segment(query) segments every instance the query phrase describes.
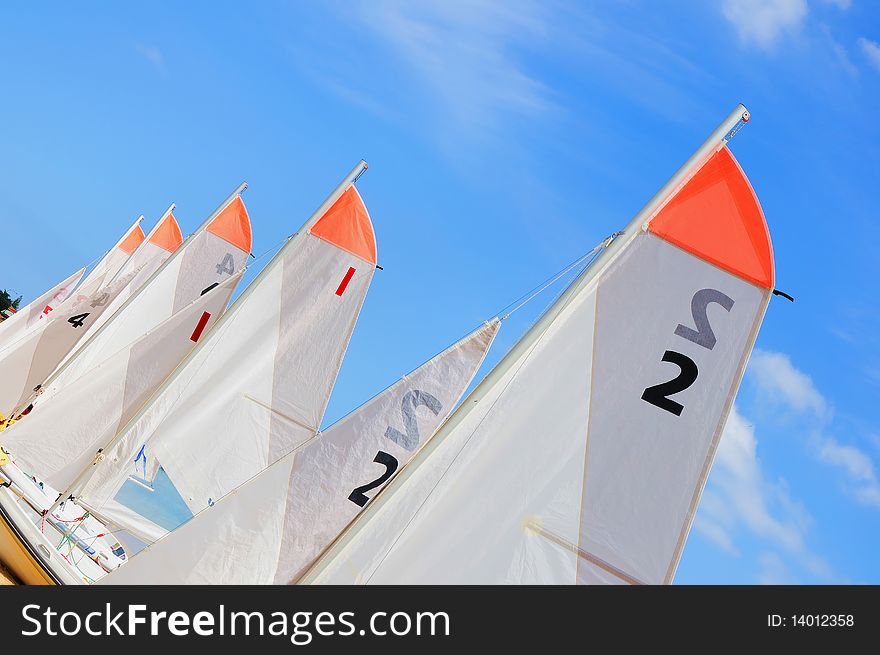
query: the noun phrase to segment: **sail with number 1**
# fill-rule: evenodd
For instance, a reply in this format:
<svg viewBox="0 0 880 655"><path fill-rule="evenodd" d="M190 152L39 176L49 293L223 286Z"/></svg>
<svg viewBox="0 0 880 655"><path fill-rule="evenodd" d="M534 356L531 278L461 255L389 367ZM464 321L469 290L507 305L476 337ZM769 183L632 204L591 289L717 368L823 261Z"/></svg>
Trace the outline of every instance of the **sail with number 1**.
<svg viewBox="0 0 880 655"><path fill-rule="evenodd" d="M673 579L725 423L773 289L774 269L769 233L757 197L726 142L750 116L741 105L478 386L414 460L377 497L301 580L310 583L446 583L662 584Z"/></svg>

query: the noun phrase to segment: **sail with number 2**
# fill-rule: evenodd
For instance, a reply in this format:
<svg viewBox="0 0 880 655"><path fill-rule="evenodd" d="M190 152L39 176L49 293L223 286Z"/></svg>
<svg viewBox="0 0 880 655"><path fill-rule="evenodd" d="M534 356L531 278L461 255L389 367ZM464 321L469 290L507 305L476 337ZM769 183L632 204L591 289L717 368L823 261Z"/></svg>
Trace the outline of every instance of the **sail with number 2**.
<svg viewBox="0 0 880 655"><path fill-rule="evenodd" d="M284 584L295 581L332 542L392 476L407 465L408 461L428 440L460 399L482 362L497 333L500 321L495 318L416 369L354 412L198 514L188 522L135 557L126 565L101 580L108 584L136 584L148 578L156 584Z"/></svg>
<svg viewBox="0 0 880 655"><path fill-rule="evenodd" d="M741 105L480 384L433 438L301 580L313 583L459 583L650 584L671 583L741 377L773 289L774 265L768 229L753 188L727 146L728 138L750 117Z"/></svg>

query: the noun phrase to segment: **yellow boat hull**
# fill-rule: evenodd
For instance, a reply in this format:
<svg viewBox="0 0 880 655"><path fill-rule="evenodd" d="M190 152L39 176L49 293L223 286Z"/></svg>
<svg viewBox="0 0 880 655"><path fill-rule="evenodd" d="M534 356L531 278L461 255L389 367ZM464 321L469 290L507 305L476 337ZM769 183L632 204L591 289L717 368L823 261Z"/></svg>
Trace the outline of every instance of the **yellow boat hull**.
<svg viewBox="0 0 880 655"><path fill-rule="evenodd" d="M9 571L22 583L33 585L54 585L58 583L21 538L16 530L9 522L4 512L0 512L0 560Z"/></svg>

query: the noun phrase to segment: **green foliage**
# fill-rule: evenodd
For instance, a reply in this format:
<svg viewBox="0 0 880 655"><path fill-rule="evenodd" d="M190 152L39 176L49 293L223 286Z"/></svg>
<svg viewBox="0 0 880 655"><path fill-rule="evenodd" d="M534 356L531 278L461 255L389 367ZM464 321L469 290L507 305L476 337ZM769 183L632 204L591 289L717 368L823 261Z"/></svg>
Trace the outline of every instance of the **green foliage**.
<svg viewBox="0 0 880 655"><path fill-rule="evenodd" d="M5 311L11 307L17 310L23 297L19 296L13 300L12 296L8 290L2 289L0 292L0 311Z"/></svg>

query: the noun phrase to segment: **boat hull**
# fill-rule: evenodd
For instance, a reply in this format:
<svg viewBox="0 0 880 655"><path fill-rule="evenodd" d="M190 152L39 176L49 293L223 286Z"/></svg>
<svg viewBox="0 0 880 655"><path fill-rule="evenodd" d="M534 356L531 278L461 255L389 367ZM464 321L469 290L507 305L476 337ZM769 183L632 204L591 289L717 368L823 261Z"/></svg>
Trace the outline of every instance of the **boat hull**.
<svg viewBox="0 0 880 655"><path fill-rule="evenodd" d="M3 564L21 583L31 585L54 585L58 583L50 571L41 563L40 559L23 538L3 507L0 507L0 560Z"/></svg>

